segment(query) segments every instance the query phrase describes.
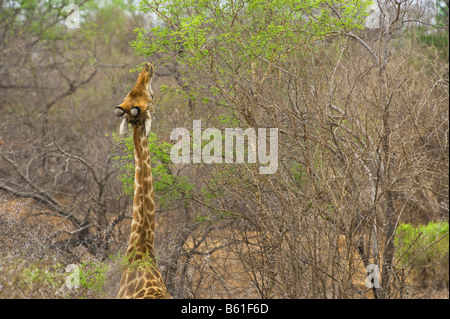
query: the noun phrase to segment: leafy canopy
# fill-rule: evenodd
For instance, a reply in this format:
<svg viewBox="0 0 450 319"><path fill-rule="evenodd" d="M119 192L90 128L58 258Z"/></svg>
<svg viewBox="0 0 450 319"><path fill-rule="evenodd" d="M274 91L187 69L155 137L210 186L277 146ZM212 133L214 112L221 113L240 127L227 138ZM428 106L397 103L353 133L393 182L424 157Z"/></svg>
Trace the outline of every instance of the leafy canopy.
<svg viewBox="0 0 450 319"><path fill-rule="evenodd" d="M275 0L269 1L261 0L221 1L200 0L196 1L186 0L157 0L155 1L141 1L139 9L144 12L151 12L157 15L159 19L156 24L149 29L137 27L137 39L131 44L139 54L150 56L156 53L167 53L166 60L176 59L185 65L209 65L213 56L234 70L245 63L260 59L272 62L285 59L291 53L303 45L350 30L362 28L367 14L367 8L373 1L336 0L332 1L316 0Z"/></svg>

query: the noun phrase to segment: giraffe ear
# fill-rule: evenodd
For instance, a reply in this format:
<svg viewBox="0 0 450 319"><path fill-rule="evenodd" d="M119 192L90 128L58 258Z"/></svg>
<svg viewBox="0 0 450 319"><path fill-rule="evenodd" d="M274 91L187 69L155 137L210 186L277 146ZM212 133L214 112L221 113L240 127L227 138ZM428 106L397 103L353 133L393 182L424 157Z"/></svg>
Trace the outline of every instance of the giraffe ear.
<svg viewBox="0 0 450 319"><path fill-rule="evenodd" d="M121 135L124 135L127 128L128 122L128 121L125 117L121 123L119 130L119 134Z"/></svg>

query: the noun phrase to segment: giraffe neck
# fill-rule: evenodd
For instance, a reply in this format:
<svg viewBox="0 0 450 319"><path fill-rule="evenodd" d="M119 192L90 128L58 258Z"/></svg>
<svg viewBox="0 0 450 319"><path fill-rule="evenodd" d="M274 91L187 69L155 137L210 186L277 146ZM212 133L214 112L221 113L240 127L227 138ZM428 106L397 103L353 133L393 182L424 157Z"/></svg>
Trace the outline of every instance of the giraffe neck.
<svg viewBox="0 0 450 319"><path fill-rule="evenodd" d="M133 215L130 239L126 255L129 259L133 260L140 259L145 256L154 260L155 257L154 246L155 223L154 222L155 208L153 184L153 180L151 168L151 163L147 138L145 134L145 129L143 125L133 125L133 137L135 149L135 175L134 188Z"/></svg>
<svg viewBox="0 0 450 319"><path fill-rule="evenodd" d="M118 298L150 298L154 299L167 298L172 298L168 292L158 267L155 259L154 244L155 224L154 220L155 210L153 183L149 150L147 137L145 133L145 125L133 125L133 137L135 148L135 179L133 209L133 218L131 228L131 233L126 256L129 263L121 278Z"/></svg>

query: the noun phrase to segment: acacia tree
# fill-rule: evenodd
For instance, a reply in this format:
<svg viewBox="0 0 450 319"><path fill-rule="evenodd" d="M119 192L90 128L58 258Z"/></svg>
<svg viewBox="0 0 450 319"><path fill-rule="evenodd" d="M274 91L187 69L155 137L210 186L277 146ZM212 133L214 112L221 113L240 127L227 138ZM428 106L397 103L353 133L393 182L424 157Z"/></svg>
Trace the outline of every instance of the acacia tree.
<svg viewBox="0 0 450 319"><path fill-rule="evenodd" d="M312 43L326 43L327 39L360 28L365 16L368 2L320 1L248 1L212 2L162 1L150 2L144 1L139 8L145 12L154 12L161 21L152 27L139 29L137 39L132 45L138 53L158 57L159 70L165 70L177 80L178 87L163 86L164 93L181 95L189 102L189 121L199 116L205 126L253 128L264 127L278 127L281 135L280 168L274 176L264 176L257 173L258 165L246 164L242 166L215 166L213 170L200 164L185 174L199 183L184 198L195 205L190 214L192 220L205 222L205 233L217 243L208 249L200 243L187 251L207 257L220 251L219 247L232 251L233 258L228 254L222 264L209 265L210 276L218 280L218 270L236 258L244 269L243 274L253 285L251 292L266 298L277 296L319 296L327 293L317 284L328 275L317 266L321 261L314 259L320 240L312 233L305 230L313 223L323 224L322 217L310 215L312 208L326 207L327 203L313 204L321 191L317 189L317 173L312 170L318 160L308 129L316 130L318 123L311 123L313 110L308 110L298 102L299 96L311 91L311 87L300 82L309 71L301 64L312 55L304 50ZM178 125L192 125L178 118L171 120ZM296 289L283 284L291 281L295 275ZM222 280L225 291L232 291L230 284ZM219 229L227 229L228 234L224 236ZM280 266L281 259L290 262ZM193 242L198 234L191 233ZM211 224L215 227L215 232L211 233ZM309 283L301 286L302 279Z"/></svg>
<svg viewBox="0 0 450 319"><path fill-rule="evenodd" d="M374 31L361 30L369 2L327 1L232 1L228 2L142 1L139 9L157 14L160 20L150 27L137 29L137 39L132 45L138 53L155 57L161 73L175 78L176 86L162 85L163 93L182 97L189 103L187 108L177 104L175 112L189 114L189 118L173 115L167 121L175 127L190 127L193 119L201 118L205 127L279 128L279 169L274 175L260 175L256 164L230 165L210 165L200 164L172 167L173 173L188 176L196 186L180 196L192 206L188 220L202 221L208 231L201 234L192 232L192 240L200 236L202 244L190 246L188 240L182 248L188 253L208 256L207 261L189 260L203 271L197 285L207 284L204 270L229 293L235 289L232 278L237 276L250 282L246 292L264 297L346 297L365 296L365 268L372 263L381 269L381 289L373 289L373 297L384 298L403 296L405 292L405 267L400 267L396 258L395 231L400 220L416 207L431 219L445 218L449 199L441 192L449 187L445 180L449 160L446 154L448 119L441 117L448 99L446 65L429 60L418 70L414 64L425 56L417 43L410 43L413 27L407 28L409 22L423 21L410 1L378 1L378 26ZM226 280L218 270L236 262L240 264L239 276L230 272ZM224 260L213 265L209 257L214 254ZM162 105L162 110L173 110L174 106ZM215 245L205 243L205 233ZM428 156L432 144L434 157Z"/></svg>

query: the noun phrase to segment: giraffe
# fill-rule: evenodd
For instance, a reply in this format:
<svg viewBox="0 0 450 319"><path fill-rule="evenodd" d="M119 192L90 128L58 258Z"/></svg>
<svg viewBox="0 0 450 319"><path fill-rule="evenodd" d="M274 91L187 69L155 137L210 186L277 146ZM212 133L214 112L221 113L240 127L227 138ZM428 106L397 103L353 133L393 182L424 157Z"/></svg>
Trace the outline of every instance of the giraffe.
<svg viewBox="0 0 450 319"><path fill-rule="evenodd" d="M154 73L154 68L151 63L146 63L139 74L136 84L123 101L114 111L115 115L119 117L125 115L119 129L122 135L130 122L133 128L133 140L135 148L135 169L133 211L130 237L126 253L127 267L122 276L117 297L130 299L139 298L154 299L171 298L156 264L154 247L155 227L155 206L151 163L147 138L151 125L151 114L153 110L153 92L151 86L151 80Z"/></svg>

